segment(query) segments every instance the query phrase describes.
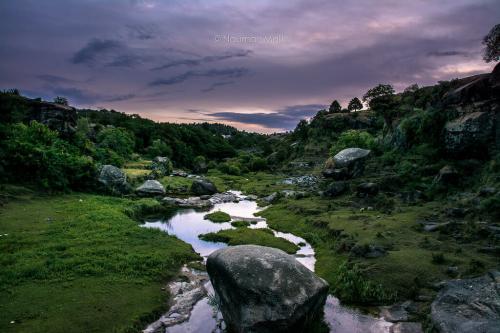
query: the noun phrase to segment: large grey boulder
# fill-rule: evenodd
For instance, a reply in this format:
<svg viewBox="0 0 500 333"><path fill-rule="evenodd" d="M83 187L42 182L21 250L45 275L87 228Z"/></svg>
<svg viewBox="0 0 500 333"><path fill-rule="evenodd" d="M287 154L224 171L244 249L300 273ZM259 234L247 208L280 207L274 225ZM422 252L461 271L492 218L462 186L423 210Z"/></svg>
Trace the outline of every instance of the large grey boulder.
<svg viewBox="0 0 500 333"><path fill-rule="evenodd" d="M500 271L493 271L479 278L447 281L432 304L431 309L431 317L433 322L439 331L443 333L496 333L500 332Z"/></svg>
<svg viewBox="0 0 500 333"><path fill-rule="evenodd" d="M364 169L364 163L372 151L370 150L358 148L348 148L343 150L336 154L333 158L334 167L337 169L347 168L347 172L350 177L355 177L359 176L363 173Z"/></svg>
<svg viewBox="0 0 500 333"><path fill-rule="evenodd" d="M444 138L446 151L453 155L457 155L474 156L487 154L489 146L493 143L493 139L495 119L495 115L490 112L473 112L451 121L447 122L445 126Z"/></svg>
<svg viewBox="0 0 500 333"><path fill-rule="evenodd" d="M235 332L307 332L307 327L318 318L322 311L328 290L328 284L300 263L292 256L278 249L253 245L244 245L225 248L214 252L207 259L207 269L210 279L219 298L222 314L229 329Z"/></svg>
<svg viewBox="0 0 500 333"><path fill-rule="evenodd" d="M159 181L155 180L146 180L143 184L136 189L137 194L143 196L149 196L164 195L165 193L165 189L161 183Z"/></svg>
<svg viewBox="0 0 500 333"><path fill-rule="evenodd" d="M192 183L191 188L191 192L196 195L209 195L217 193L218 191L215 185L211 182L207 180L196 180Z"/></svg>
<svg viewBox="0 0 500 333"><path fill-rule="evenodd" d="M158 156L153 159L151 166L151 172L150 177L154 179L162 178L163 177L168 176L172 173L173 169L172 167L172 163L168 157L164 157Z"/></svg>
<svg viewBox="0 0 500 333"><path fill-rule="evenodd" d="M122 170L112 165L104 165L100 170L98 180L108 191L114 194L124 194L130 192L130 186L127 182L126 175Z"/></svg>

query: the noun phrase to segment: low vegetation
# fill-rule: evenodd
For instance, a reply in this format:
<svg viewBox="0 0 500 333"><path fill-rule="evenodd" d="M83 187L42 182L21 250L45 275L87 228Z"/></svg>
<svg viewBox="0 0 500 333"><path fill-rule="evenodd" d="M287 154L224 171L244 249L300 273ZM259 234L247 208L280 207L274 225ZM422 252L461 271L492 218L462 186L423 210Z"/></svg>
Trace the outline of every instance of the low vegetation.
<svg viewBox="0 0 500 333"><path fill-rule="evenodd" d="M200 235L199 238L206 241L227 243L229 245L244 245L249 244L273 247L280 249L290 254L296 253L299 248L298 246L283 238L275 237L272 231L268 229L235 228L237 229L232 229L222 230L216 233L211 233Z"/></svg>
<svg viewBox="0 0 500 333"><path fill-rule="evenodd" d="M162 288L165 282L173 278L182 264L199 258L189 245L160 231L141 227L127 215L137 217L138 212L156 210L155 205L146 200L137 201L86 194L75 194L53 197L41 197L31 192L15 190L23 196L12 195L0 212L0 251L2 255L0 259L0 307L2 314L0 322L0 332L109 332L114 331L135 332L166 307L166 295Z"/></svg>
<svg viewBox="0 0 500 333"><path fill-rule="evenodd" d="M208 220L212 222L219 223L227 222L231 221L231 219L230 215L224 212L220 211L218 211L204 215L204 219Z"/></svg>

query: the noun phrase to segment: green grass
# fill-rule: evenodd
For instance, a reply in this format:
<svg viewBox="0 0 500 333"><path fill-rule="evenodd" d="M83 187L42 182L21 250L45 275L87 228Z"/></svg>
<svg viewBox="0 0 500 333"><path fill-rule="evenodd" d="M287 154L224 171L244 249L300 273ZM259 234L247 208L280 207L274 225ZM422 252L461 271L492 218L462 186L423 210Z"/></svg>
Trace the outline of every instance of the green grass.
<svg viewBox="0 0 500 333"><path fill-rule="evenodd" d="M251 223L248 221L235 221L231 223L232 226L238 228L244 227L248 227Z"/></svg>
<svg viewBox="0 0 500 333"><path fill-rule="evenodd" d="M220 211L215 211L217 212L210 213L205 215L204 218L205 219L216 223L220 223L232 221L230 215L224 212Z"/></svg>
<svg viewBox="0 0 500 333"><path fill-rule="evenodd" d="M271 193L285 189L295 189L296 187L292 185L286 185L279 183L288 176L279 174L275 174L263 172L252 172L238 176L224 174L217 170L211 169L207 174L207 178L213 182L220 191L233 190L240 190L247 194L254 194L260 196L270 195Z"/></svg>
<svg viewBox="0 0 500 333"><path fill-rule="evenodd" d="M275 237L270 229L266 229L237 228L237 229L222 230L216 233L210 233L199 236L201 240L216 242L222 242L232 246L250 244L272 247L280 249L290 254L296 253L299 248L298 246L283 238Z"/></svg>
<svg viewBox="0 0 500 333"><path fill-rule="evenodd" d="M166 176L159 180L165 188L166 192L170 194L182 195L189 194L191 186L194 180L191 178L175 176Z"/></svg>
<svg viewBox="0 0 500 333"><path fill-rule="evenodd" d="M141 159L137 161L131 161L125 164L124 168L129 169L149 169L151 165L152 161L151 160L147 160Z"/></svg>
<svg viewBox="0 0 500 333"><path fill-rule="evenodd" d="M55 197L25 196L19 199L12 199L0 209L0 234L9 234L0 238L0 319L0 332L135 332L166 307L166 293L161 289L165 282L173 278L182 264L198 258L189 245L160 231L140 227L125 211L129 212L135 207L155 207L151 202L129 200L95 195L74 194Z"/></svg>
<svg viewBox="0 0 500 333"><path fill-rule="evenodd" d="M260 213L267 221L270 227L276 230L293 233L304 238L313 245L316 252L316 272L330 283L332 291L337 291L344 286L339 285L339 268L346 261L357 265L359 273L363 275L364 279L376 286L381 285L387 296L396 294L401 298L410 297L420 289L432 283L447 279L444 265L436 265L433 261L433 253L438 251L445 256L447 265L458 266L462 276L477 275L489 268L499 267L493 256L487 255L477 252L480 243L463 242L459 243L454 239L439 234L419 231L418 218L439 209L439 203L430 203L419 206L404 206L401 212L388 215L375 211L359 212L346 206L343 198L337 199L333 209L331 200L313 197L299 200L283 200ZM376 259L367 259L350 256L349 252L342 251L343 245L354 244L371 244L383 246L389 250L387 255ZM344 302L359 303L373 301L373 299L364 299L362 295L350 294L342 298L342 294L337 294ZM484 266L472 271L473 260L479 260ZM345 288L350 288L346 283Z"/></svg>

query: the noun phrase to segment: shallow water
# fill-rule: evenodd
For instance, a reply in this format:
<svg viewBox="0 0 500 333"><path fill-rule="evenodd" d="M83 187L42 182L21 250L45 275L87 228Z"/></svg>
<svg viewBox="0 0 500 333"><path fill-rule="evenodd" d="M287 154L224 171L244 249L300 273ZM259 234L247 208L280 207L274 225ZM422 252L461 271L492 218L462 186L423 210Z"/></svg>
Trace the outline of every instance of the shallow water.
<svg viewBox="0 0 500 333"><path fill-rule="evenodd" d="M231 191L239 196L242 200L236 203L232 202L217 204L208 211L197 211L193 209L186 209L180 210L172 217L167 220L150 220L145 222L144 227L160 229L192 245L193 249L205 258L215 250L226 247L226 243L216 243L204 241L197 237L201 234L233 228L230 223L215 223L202 218L208 213L220 210L230 214L233 221L241 219L256 219L254 214L261 210L255 201L245 200L241 192ZM362 313L355 309L342 306L337 298L329 295L324 308L326 322L329 326L331 332L340 333L357 333L365 332L382 333L389 332L391 323ZM218 318L214 317L213 309L208 303L208 298L203 298L194 307L188 320L178 325L169 327L166 332L173 333L187 332L208 333L221 331L218 327ZM315 263L314 250L311 245L302 238L289 233L274 231L275 236L284 238L301 247L295 255L296 259L313 272ZM266 220L258 217L256 224L250 225L250 228L268 228ZM206 286L208 290L214 292L209 282Z"/></svg>

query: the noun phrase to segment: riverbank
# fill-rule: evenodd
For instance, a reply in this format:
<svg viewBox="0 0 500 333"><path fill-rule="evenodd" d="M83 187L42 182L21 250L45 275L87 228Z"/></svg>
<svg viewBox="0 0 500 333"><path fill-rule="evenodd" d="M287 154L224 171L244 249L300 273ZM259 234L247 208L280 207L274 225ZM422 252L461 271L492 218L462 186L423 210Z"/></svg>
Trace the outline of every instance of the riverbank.
<svg viewBox="0 0 500 333"><path fill-rule="evenodd" d="M184 263L198 259L191 246L158 230L143 228L124 212L134 206L131 200L90 194L72 194L56 196L45 196L22 189L17 189L8 195L9 199L0 209L0 251L2 255L0 259L0 310L2 314L0 322L0 332L134 332L144 327L146 322L150 322L166 309L168 296L164 286L176 276Z"/></svg>

